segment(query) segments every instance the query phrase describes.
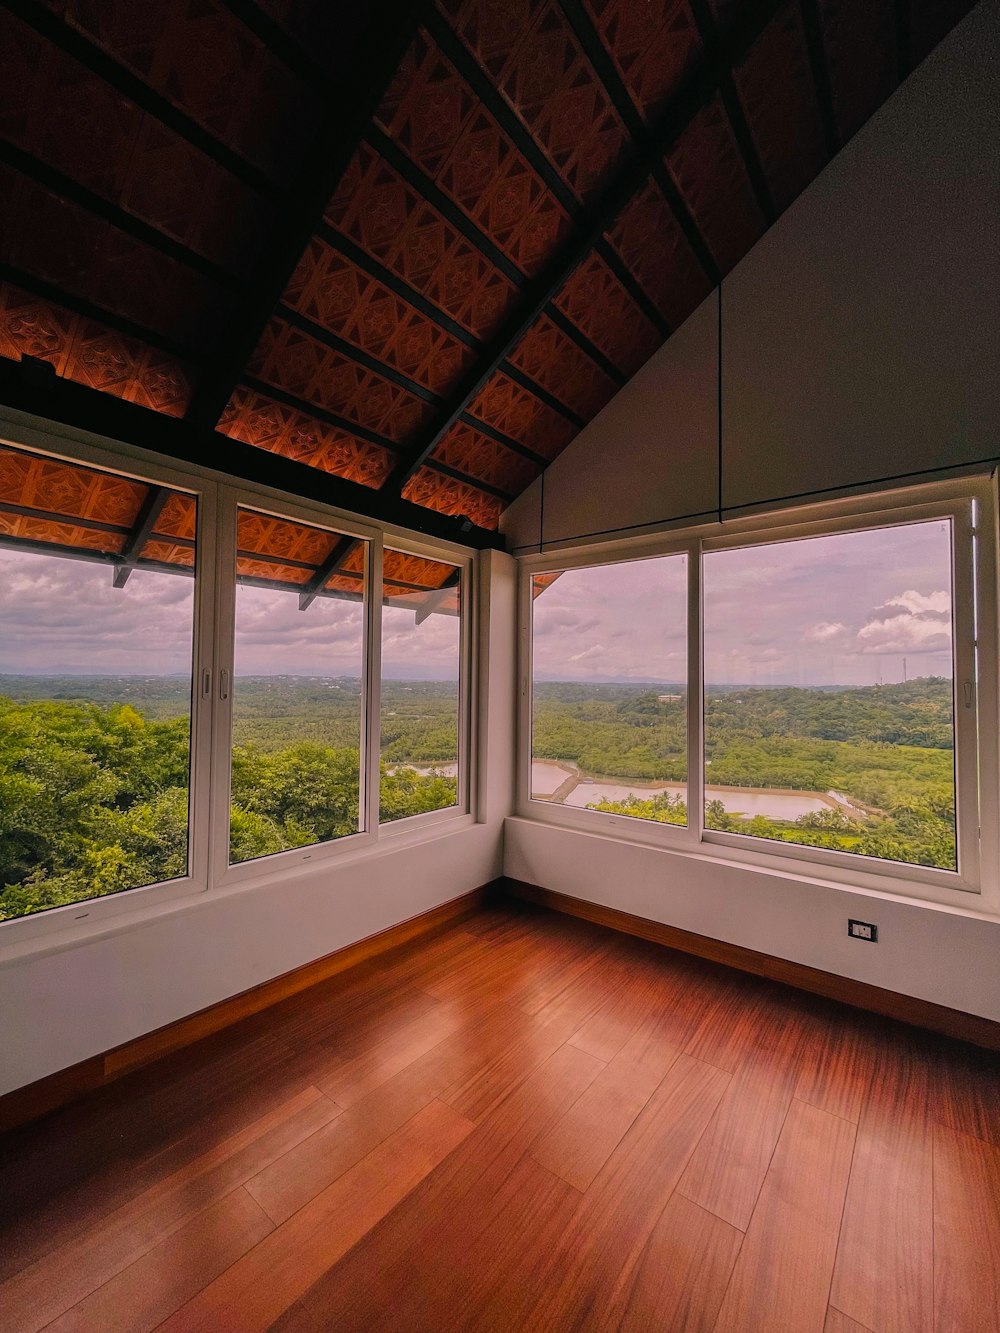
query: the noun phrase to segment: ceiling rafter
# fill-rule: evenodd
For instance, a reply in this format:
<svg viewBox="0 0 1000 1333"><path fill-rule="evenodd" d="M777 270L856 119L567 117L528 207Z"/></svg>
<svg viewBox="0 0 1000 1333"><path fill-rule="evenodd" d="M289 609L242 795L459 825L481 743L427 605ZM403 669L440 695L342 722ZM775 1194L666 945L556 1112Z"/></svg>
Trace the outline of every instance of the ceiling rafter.
<svg viewBox="0 0 1000 1333"><path fill-rule="evenodd" d="M215 427L232 393L328 204L363 132L412 37L425 4L420 0L382 0L371 6L367 25L353 56L352 73L334 82L334 91L327 99L318 131L289 191L271 239L258 261L248 293L238 304L220 339L219 352L206 365L186 418L200 429Z"/></svg>
<svg viewBox="0 0 1000 1333"><path fill-rule="evenodd" d="M471 420L465 410L586 256L601 243L608 228L645 183L655 163L659 161L693 117L718 90L725 77L732 81L731 68L753 45L784 0L760 0L724 39L712 37L706 44L705 55L659 117L642 144L624 162L598 202L584 213L582 221L537 277L526 284L520 301L488 344L483 359L465 375L422 440L403 456L382 488L399 494L458 419Z"/></svg>
<svg viewBox="0 0 1000 1333"><path fill-rule="evenodd" d="M898 82L902 82L911 71L912 65L910 19L910 0L893 0Z"/></svg>
<svg viewBox="0 0 1000 1333"><path fill-rule="evenodd" d="M37 0L4 0L7 8L41 35L101 78L122 95L153 116L262 196L272 201L280 200L284 192L261 170L221 141L108 54L96 43L58 17Z"/></svg>
<svg viewBox="0 0 1000 1333"><path fill-rule="evenodd" d="M24 290L133 339L140 341L179 360L191 362L197 355L190 347L117 313L109 310L35 275L4 261L0 261L0 278Z"/></svg>
<svg viewBox="0 0 1000 1333"><path fill-rule="evenodd" d="M300 592L298 608L304 612L321 592L325 583L339 568L359 543L359 539L341 535L335 542L330 552Z"/></svg>
<svg viewBox="0 0 1000 1333"><path fill-rule="evenodd" d="M252 0L222 0L226 7L249 31L301 81L323 97L329 97L330 75L289 32Z"/></svg>
<svg viewBox="0 0 1000 1333"><path fill-rule="evenodd" d="M576 225L580 226L588 211L551 163L547 156L455 33L436 11L432 11L425 25L435 43L469 85L503 132ZM666 336L671 332L670 326L635 279L614 248L603 236L596 238L594 246L647 317Z"/></svg>
<svg viewBox="0 0 1000 1333"><path fill-rule="evenodd" d="M832 158L839 150L841 145L833 99L828 58L825 46L821 19L817 0L800 0L800 9L811 71L816 91L821 123L827 155Z"/></svg>
<svg viewBox="0 0 1000 1333"><path fill-rule="evenodd" d="M125 540L113 578L113 586L118 589L125 587L147 541L154 531L155 525L171 495L170 489L160 486L150 486L141 504L132 527Z"/></svg>
<svg viewBox="0 0 1000 1333"><path fill-rule="evenodd" d="M186 266L227 290L237 290L242 284L232 272L182 243L136 215L124 209L60 171L5 140L0 138L0 163L10 167L59 196L99 217L160 253Z"/></svg>
<svg viewBox="0 0 1000 1333"><path fill-rule="evenodd" d="M225 474L291 494L306 495L319 503L380 522L480 549L503 549L503 537L466 519L453 517L280 455L256 447L213 430L196 430L184 421L54 375L40 382L25 374L19 364L0 357L0 401L10 409L77 428L107 439L123 441L198 467L210 467Z"/></svg>

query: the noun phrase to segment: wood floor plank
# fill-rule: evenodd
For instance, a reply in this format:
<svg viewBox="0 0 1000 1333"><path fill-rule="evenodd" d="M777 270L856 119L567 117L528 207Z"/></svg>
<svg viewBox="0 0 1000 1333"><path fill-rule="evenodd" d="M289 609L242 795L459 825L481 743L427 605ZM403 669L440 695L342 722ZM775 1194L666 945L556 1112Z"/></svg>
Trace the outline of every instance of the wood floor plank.
<svg viewBox="0 0 1000 1333"><path fill-rule="evenodd" d="M604 1313L595 1312L584 1327L597 1333L647 1333L651 1330L667 1330L671 1333L712 1333L744 1237L742 1232L674 1192L660 1216L639 1259L631 1281L623 1284Z"/></svg>
<svg viewBox="0 0 1000 1333"><path fill-rule="evenodd" d="M40 1329L110 1280L191 1219L340 1114L340 1109L312 1088L253 1125L184 1166L114 1211L54 1252L48 1254L0 1285L0 1305L7 1318L24 1333Z"/></svg>
<svg viewBox="0 0 1000 1333"><path fill-rule="evenodd" d="M474 1126L443 1103L432 1102L369 1154L163 1323L163 1333L262 1333L313 1284L450 1153Z"/></svg>
<svg viewBox="0 0 1000 1333"><path fill-rule="evenodd" d="M218 1276L273 1230L273 1224L243 1188L237 1188L178 1230L46 1328L46 1333L148 1333Z"/></svg>
<svg viewBox="0 0 1000 1333"><path fill-rule="evenodd" d="M1000 1148L938 1124L934 1128L934 1245L935 1333L1000 1333Z"/></svg>
<svg viewBox="0 0 1000 1333"><path fill-rule="evenodd" d="M931 1333L933 1326L933 1262L932 1125L928 1110L928 1071L915 1044L904 1039L883 1045L859 1127L829 1304L864 1326L882 1333Z"/></svg>
<svg viewBox="0 0 1000 1333"><path fill-rule="evenodd" d="M785 1030L785 1044L780 1050L753 1048L734 1075L705 1134L678 1184L679 1193L743 1231L747 1229L788 1111L799 1075L795 1057L798 1046L798 1032L793 1026Z"/></svg>
<svg viewBox="0 0 1000 1333"><path fill-rule="evenodd" d="M824 1333L873 1333L831 1306L828 1310L826 1321L824 1327Z"/></svg>
<svg viewBox="0 0 1000 1333"><path fill-rule="evenodd" d="M841 1218L850 1170L856 1130L852 1123L796 1100L789 1113L724 1297L714 1333L823 1333Z"/></svg>
<svg viewBox="0 0 1000 1333"><path fill-rule="evenodd" d="M858 1124L874 1071L874 1055L871 1042L872 1026L861 1015L845 1014L827 1015L818 1025L813 1038L804 1044L800 1064L800 1075L794 1091L796 1097L821 1109Z"/></svg>
<svg viewBox="0 0 1000 1333"><path fill-rule="evenodd" d="M661 1022L655 1016L642 1025L560 1120L534 1144L531 1151L535 1160L569 1184L582 1191L587 1189L648 1101L679 1054L680 1047L663 1038Z"/></svg>
<svg viewBox="0 0 1000 1333"><path fill-rule="evenodd" d="M582 1199L557 1248L552 1253L535 1289L523 1292L524 1307L517 1310L511 1326L529 1328L538 1333L575 1329L588 1310L607 1308L620 1284L630 1279L632 1270L730 1080L726 1073L683 1054L672 1065L657 1090Z"/></svg>
<svg viewBox="0 0 1000 1333"><path fill-rule="evenodd" d="M381 1312L405 1308L411 1315L420 1310L423 1298L432 1294L442 1268L464 1268L465 1256L483 1232L517 1197L511 1180L534 1139L565 1112L605 1066L586 1053L564 1044L524 1081L471 1133L461 1146L304 1298L324 1327L344 1332L377 1328Z"/></svg>

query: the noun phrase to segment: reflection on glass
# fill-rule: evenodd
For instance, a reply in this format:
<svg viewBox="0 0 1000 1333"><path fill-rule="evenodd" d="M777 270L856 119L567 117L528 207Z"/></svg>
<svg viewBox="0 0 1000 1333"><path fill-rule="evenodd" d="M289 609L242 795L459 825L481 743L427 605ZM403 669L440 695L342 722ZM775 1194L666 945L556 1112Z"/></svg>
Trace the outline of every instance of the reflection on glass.
<svg viewBox="0 0 1000 1333"><path fill-rule="evenodd" d="M570 807L592 809L680 826L687 823L687 556L676 555L537 575L532 578L533 621L532 798Z"/></svg>
<svg viewBox="0 0 1000 1333"><path fill-rule="evenodd" d="M706 553L704 565L706 827L761 838L952 870L956 869L952 628L951 523L935 521Z"/></svg>
<svg viewBox="0 0 1000 1333"><path fill-rule="evenodd" d="M192 496L111 473L0 446L0 921L181 877L187 874L196 502Z"/></svg>
<svg viewBox="0 0 1000 1333"><path fill-rule="evenodd" d="M238 514L230 843L232 864L353 834L361 828L359 805L363 703L365 542L329 530L242 508Z"/></svg>
<svg viewBox="0 0 1000 1333"><path fill-rule="evenodd" d="M380 735L380 819L384 824L421 813L455 806L458 800L461 643L461 569L447 563L386 549L384 553Z"/></svg>

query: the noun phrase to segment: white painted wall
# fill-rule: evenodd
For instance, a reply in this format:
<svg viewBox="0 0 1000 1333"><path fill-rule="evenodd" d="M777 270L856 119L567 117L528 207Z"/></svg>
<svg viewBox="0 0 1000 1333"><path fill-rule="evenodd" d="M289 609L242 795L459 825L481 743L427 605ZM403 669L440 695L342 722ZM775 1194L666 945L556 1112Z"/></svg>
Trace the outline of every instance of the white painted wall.
<svg viewBox="0 0 1000 1333"><path fill-rule="evenodd" d="M722 512L869 485L905 474L922 474L1000 457L997 367L1000 341L1000 0L981 0L726 278L722 293ZM718 506L718 385L717 294L713 294L547 470L544 479L544 535L540 526L541 478L506 511L502 527L515 554L572 538L674 523Z"/></svg>
<svg viewBox="0 0 1000 1333"><path fill-rule="evenodd" d="M649 847L520 818L508 819L505 832L505 870L508 875L552 890L912 996L1000 1021L1000 918L807 880L800 876L753 869L730 862ZM875 945L852 940L846 935L849 916L876 923L880 932Z"/></svg>
<svg viewBox="0 0 1000 1333"><path fill-rule="evenodd" d="M934 474L1000 455L997 364L1000 347L1000 2L982 0L725 280L723 291L723 506L779 506L794 497L870 486L905 473ZM533 884L1000 1021L1000 918L973 910L953 909L678 852L512 817L505 828L505 872ZM711 297L546 472L543 539L552 544L591 533L609 536L670 525L717 502L717 298ZM507 511L503 525L512 549L526 555L539 549L541 487L538 483ZM848 916L876 921L881 933L874 947L847 939Z"/></svg>
<svg viewBox="0 0 1000 1333"><path fill-rule="evenodd" d="M100 934L67 947L43 949L23 958L0 962L0 1094L120 1044L425 911L497 877L502 871L502 831L512 789L514 716L514 560L500 553L483 553L480 585L491 590L495 614L481 627L479 664L485 725L479 729L488 786L479 814L486 822L431 826L416 841L406 835L383 838L376 853L345 859L280 880L168 902L155 909L120 918Z"/></svg>

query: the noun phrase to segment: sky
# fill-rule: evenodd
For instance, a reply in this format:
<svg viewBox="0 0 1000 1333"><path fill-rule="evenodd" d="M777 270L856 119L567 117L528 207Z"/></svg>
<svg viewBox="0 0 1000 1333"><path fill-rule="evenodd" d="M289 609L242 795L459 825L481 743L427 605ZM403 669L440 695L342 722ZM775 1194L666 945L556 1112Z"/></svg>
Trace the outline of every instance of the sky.
<svg viewBox="0 0 1000 1333"><path fill-rule="evenodd" d="M190 673L192 652L193 580L175 575L136 569L123 589L114 589L110 566L6 550L0 556L0 674L176 675ZM236 674L359 676L361 672L362 608L359 603L317 598L305 613L298 610L297 593L239 586L236 637ZM457 679L459 619L437 613L417 627L413 610L386 607L383 616L383 673L394 679Z"/></svg>
<svg viewBox="0 0 1000 1333"><path fill-rule="evenodd" d="M707 553L704 558L704 604L706 679L708 685L867 685L900 681L906 676L951 675L950 566L948 525L934 522ZM566 572L534 602L534 672L539 680L680 682L685 678L686 626L684 557L669 557Z"/></svg>
<svg viewBox="0 0 1000 1333"><path fill-rule="evenodd" d="M711 685L865 685L904 679L921 675L950 675L950 572L947 524L936 522L706 553L705 560L706 681ZM0 674L185 674L191 669L193 585L187 578L138 570L123 589L113 589L110 567L4 550L0 570ZM686 557L674 556L566 572L534 602L534 657L536 678L544 680L679 682L685 676ZM318 598L306 613L298 610L296 594L240 586L238 591L237 674L360 675L362 608L355 603ZM455 679L458 661L458 619L434 614L418 627L410 609L384 609L383 666L386 677L400 679Z"/></svg>

